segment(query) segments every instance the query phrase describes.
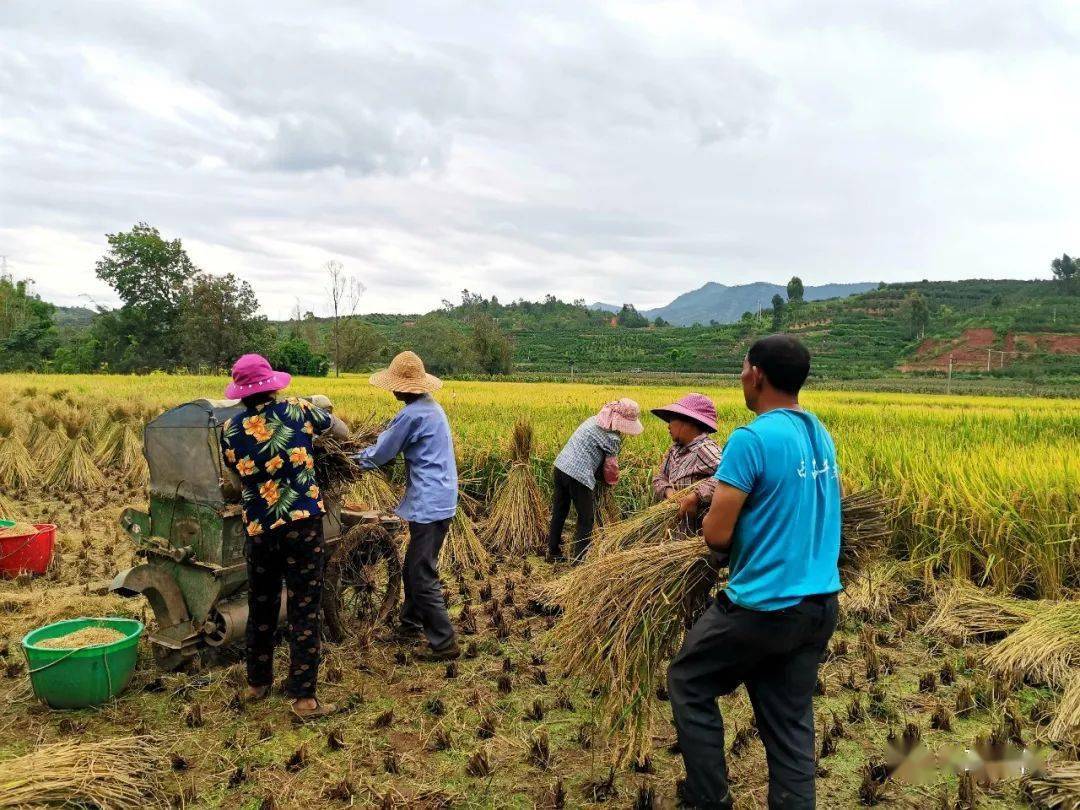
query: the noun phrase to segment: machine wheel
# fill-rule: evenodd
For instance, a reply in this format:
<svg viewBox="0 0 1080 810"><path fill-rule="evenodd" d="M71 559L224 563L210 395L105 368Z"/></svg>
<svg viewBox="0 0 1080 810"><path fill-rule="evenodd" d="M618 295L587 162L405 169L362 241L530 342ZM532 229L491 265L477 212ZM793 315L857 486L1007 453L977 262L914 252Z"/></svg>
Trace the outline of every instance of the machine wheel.
<svg viewBox="0 0 1080 810"><path fill-rule="evenodd" d="M343 536L327 566L323 594L323 613L328 641L341 642L349 635L368 636L378 627L387 623L400 601L402 562L395 538L386 528L377 524L357 524Z"/></svg>
<svg viewBox="0 0 1080 810"><path fill-rule="evenodd" d="M182 670L189 666L194 660L194 656L190 655L185 655L183 652L162 646L158 644L150 644L156 666L162 671L167 672L174 672Z"/></svg>

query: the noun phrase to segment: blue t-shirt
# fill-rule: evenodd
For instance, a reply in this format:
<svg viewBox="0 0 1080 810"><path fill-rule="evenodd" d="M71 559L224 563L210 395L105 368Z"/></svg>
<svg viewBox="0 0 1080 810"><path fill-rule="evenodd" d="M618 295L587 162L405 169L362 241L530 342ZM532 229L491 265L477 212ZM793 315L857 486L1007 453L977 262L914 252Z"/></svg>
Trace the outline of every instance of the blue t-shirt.
<svg viewBox="0 0 1080 810"><path fill-rule="evenodd" d="M777 409L760 415L749 424L734 431L728 439L715 478L748 494L735 526L729 561L730 576L725 592L732 602L746 609L770 611L792 606L807 596L837 592L842 589L838 568L841 525L841 495L835 448L832 438L814 414L799 410Z"/></svg>

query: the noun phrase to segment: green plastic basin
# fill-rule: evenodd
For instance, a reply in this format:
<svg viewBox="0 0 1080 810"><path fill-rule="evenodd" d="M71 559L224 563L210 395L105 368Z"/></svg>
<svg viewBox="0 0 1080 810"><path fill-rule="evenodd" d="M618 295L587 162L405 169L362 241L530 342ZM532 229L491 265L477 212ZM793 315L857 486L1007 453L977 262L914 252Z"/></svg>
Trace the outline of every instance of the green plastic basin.
<svg viewBox="0 0 1080 810"><path fill-rule="evenodd" d="M31 631L21 641L28 664L31 683L36 696L55 709L73 709L99 705L119 694L127 685L133 673L137 657L139 639L145 627L137 620L116 617L84 618L56 622ZM36 646L39 642L74 632L87 627L108 627L124 633L125 637L112 643L76 649L53 649Z"/></svg>

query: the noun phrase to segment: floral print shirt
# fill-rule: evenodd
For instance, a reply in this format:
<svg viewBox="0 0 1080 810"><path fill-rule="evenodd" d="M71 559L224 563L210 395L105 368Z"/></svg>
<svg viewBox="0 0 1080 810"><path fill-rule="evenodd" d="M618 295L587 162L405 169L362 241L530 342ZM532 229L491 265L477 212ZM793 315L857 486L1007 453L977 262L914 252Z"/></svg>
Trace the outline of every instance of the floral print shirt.
<svg viewBox="0 0 1080 810"><path fill-rule="evenodd" d="M332 416L304 399L294 398L268 400L230 418L224 425L221 444L226 465L237 473L242 484L243 515L248 535L255 536L297 520L324 514L325 508L314 474L313 437L331 427Z"/></svg>

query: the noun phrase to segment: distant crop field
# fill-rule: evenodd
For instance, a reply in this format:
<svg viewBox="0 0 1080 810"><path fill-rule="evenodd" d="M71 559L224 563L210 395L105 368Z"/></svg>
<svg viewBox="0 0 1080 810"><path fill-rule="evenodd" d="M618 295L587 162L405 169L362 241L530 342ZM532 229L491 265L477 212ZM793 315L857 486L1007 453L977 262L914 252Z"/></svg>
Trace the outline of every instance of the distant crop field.
<svg viewBox="0 0 1080 810"><path fill-rule="evenodd" d="M808 391L803 404L818 414L836 438L845 484L850 488L873 487L894 498L895 541L906 556L927 560L938 569L1008 590L1025 590L1052 597L1065 585L1080 586L1080 569L1075 552L1080 515L1080 401L1060 399L944 396L848 391ZM545 484L555 455L576 425L606 401L621 396L634 397L647 411L686 393L684 387L546 383L448 382L438 396L450 418L464 477L481 497L506 473L509 430L518 416L533 422L536 438L534 462ZM186 376L77 376L7 375L2 378L8 397L18 397L31 412L36 401L79 410L99 421L107 421L110 407L126 405L146 415L191 399L220 397L225 378ZM387 393L371 388L364 377L349 375L338 378L296 378L290 391L300 394L326 394L346 420L371 415L389 418L398 406ZM614 493L624 508L637 508L647 500L649 478L668 441L664 423L647 416L645 434L626 442L622 462L626 475ZM720 419L719 439L751 418L736 387L705 387L702 391L715 399Z"/></svg>

